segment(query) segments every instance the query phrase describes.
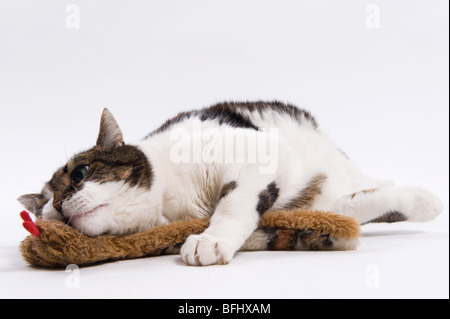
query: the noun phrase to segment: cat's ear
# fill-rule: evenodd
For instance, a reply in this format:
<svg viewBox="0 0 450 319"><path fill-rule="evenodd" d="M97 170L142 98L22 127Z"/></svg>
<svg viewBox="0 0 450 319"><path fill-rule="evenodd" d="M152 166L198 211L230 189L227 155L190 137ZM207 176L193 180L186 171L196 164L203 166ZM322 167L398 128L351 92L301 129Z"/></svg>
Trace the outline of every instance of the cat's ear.
<svg viewBox="0 0 450 319"><path fill-rule="evenodd" d="M40 215L41 212L43 207L43 203L45 205L43 202L44 196L41 194L26 194L21 196L17 199L17 200L29 211L36 215Z"/></svg>
<svg viewBox="0 0 450 319"><path fill-rule="evenodd" d="M96 144L102 148L102 149L109 150L125 145L124 144L122 132L117 122L109 110L105 108L103 111L101 118L100 129Z"/></svg>

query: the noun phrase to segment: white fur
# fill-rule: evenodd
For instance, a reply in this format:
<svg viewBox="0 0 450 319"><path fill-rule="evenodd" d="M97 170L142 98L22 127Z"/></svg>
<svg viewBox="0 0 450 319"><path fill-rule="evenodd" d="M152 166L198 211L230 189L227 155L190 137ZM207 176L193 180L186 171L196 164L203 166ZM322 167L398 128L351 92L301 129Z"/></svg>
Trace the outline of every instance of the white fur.
<svg viewBox="0 0 450 319"><path fill-rule="evenodd" d="M53 203L53 197L50 198L50 199L44 207L42 213L44 221L45 220L56 220L61 221L63 220L63 216L54 208Z"/></svg>

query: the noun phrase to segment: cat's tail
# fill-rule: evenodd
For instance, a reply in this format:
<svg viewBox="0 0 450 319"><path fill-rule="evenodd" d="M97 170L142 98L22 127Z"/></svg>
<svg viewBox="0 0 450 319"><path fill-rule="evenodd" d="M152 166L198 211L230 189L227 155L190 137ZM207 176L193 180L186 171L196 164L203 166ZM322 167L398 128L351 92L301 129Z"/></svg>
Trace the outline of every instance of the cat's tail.
<svg viewBox="0 0 450 319"><path fill-rule="evenodd" d="M287 251L292 250L355 250L359 244L360 230L358 221L351 217L317 211L303 210L292 210L290 211L282 211L266 212L262 217L259 224L259 228L250 236L241 248L242 251L281 250Z"/></svg>

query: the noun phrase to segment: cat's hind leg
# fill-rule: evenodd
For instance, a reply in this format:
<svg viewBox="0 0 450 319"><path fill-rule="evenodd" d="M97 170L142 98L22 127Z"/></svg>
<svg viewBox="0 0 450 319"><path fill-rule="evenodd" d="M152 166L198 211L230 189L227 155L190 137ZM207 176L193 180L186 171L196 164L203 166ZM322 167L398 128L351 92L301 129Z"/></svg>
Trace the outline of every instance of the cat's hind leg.
<svg viewBox="0 0 450 319"><path fill-rule="evenodd" d="M417 187L399 186L391 186L365 190L344 196L335 201L332 207L332 211L344 215L350 216L356 218L361 224L386 222L388 223L404 221L419 222L424 222L432 220L438 216L443 210L443 204L437 197L426 190Z"/></svg>

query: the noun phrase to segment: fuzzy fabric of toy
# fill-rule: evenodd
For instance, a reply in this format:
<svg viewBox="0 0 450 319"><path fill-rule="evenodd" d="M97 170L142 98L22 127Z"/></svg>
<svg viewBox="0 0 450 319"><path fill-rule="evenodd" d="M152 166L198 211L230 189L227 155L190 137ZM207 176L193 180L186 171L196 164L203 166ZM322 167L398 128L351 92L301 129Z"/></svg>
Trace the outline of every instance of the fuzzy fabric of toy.
<svg viewBox="0 0 450 319"><path fill-rule="evenodd" d="M34 223L26 212L22 212L23 226L31 233L20 244L19 249L23 257L30 265L48 268L62 268L72 264L83 266L119 260L155 256L163 254L176 253L189 235L202 233L209 226L209 218L184 221L179 221L153 228L146 231L122 236L104 235L93 237L86 236L74 228L62 222L56 221L45 221L39 218ZM292 211L280 211L266 212L260 220L259 227L242 246L241 250L347 250L356 249L360 232L359 224L354 218L324 212L301 210Z"/></svg>

